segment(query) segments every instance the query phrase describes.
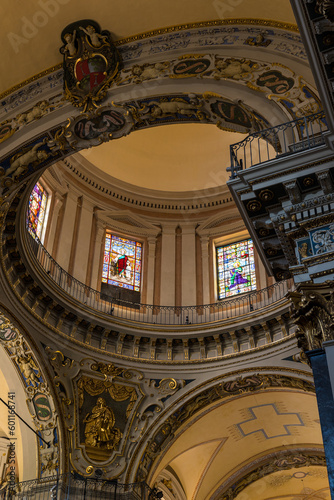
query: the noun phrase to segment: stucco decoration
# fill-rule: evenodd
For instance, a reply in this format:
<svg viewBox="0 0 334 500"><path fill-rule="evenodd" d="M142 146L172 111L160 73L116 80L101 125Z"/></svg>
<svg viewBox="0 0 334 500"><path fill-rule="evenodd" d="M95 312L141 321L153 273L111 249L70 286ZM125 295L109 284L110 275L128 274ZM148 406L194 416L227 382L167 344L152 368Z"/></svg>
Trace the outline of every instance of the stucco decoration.
<svg viewBox="0 0 334 500"><path fill-rule="evenodd" d="M68 150L70 148L73 150L78 150L96 146L107 141L125 136L132 130L134 123L133 119L129 111L122 105L111 105L99 108L69 119L66 125L59 130L55 135L55 148L60 147L60 149Z"/></svg>
<svg viewBox="0 0 334 500"><path fill-rule="evenodd" d="M119 54L111 39L109 31L101 31L100 26L95 22L91 20L81 20L66 26L62 32L61 37L64 43L60 50L64 58L63 64L64 70L64 86L65 96L75 107L83 107L85 110L97 106L97 103L104 99L108 88L117 76L121 66L121 59Z"/></svg>
<svg viewBox="0 0 334 500"><path fill-rule="evenodd" d="M53 351L47 347L47 353L55 372L55 380L66 417L66 423L70 438L71 454L71 463L75 470L82 475L87 475L87 468L102 469L104 478L122 478L130 458L134 452L149 424L157 418L164 407L167 399L183 387L184 381L171 378L158 381L146 379L140 371L118 367L111 363L105 363L86 358L78 362L65 357L60 351Z"/></svg>
<svg viewBox="0 0 334 500"><path fill-rule="evenodd" d="M38 449L39 459L38 474L38 478L52 476L61 471L59 443L60 433L58 417L52 394L43 369L28 342L21 333L10 321L4 314L0 313L0 343L16 367L22 381L25 391L27 399L27 403L32 419L31 425L35 427L38 433L42 439L37 439L36 445Z"/></svg>
<svg viewBox="0 0 334 500"><path fill-rule="evenodd" d="M50 165L59 159L75 152L98 145L104 142L122 137L133 131L147 127L182 122L197 122L214 124L223 130L227 130L245 133L258 131L266 128L270 125L263 116L241 101L233 101L215 93L209 93L202 94L176 94L125 102L120 104L113 103L87 112L83 114L75 113L63 127L56 127L48 133L44 133L2 160L0 167L0 184L6 191L33 173Z"/></svg>
<svg viewBox="0 0 334 500"><path fill-rule="evenodd" d="M61 151L50 142L50 136L43 134L39 138L34 140L20 148L13 154L4 159L0 167L0 185L5 193L13 184L17 184L26 177L38 170L54 162L61 157Z"/></svg>

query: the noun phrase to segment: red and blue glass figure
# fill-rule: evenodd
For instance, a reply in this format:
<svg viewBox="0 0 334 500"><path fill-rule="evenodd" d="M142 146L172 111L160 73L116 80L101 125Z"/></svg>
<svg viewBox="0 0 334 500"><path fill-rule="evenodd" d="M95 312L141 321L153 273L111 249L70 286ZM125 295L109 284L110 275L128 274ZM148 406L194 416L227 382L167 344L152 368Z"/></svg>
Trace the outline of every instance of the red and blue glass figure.
<svg viewBox="0 0 334 500"><path fill-rule="evenodd" d="M142 245L140 242L139 242L123 238L107 233L105 241L104 256L102 275L102 282L128 289L140 292L141 280Z"/></svg>

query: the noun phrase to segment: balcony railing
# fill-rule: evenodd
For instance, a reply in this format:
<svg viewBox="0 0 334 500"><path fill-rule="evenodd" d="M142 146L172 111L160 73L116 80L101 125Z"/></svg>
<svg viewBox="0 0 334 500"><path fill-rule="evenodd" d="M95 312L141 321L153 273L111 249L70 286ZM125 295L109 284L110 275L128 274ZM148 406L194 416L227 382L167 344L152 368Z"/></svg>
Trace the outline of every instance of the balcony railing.
<svg viewBox="0 0 334 500"><path fill-rule="evenodd" d="M68 474L63 474L39 479L4 485L0 489L0 500L53 500L99 500L103 499L124 500L153 500L160 498L158 490L152 489L145 483L122 484L114 480L114 481L91 478L85 478Z"/></svg>
<svg viewBox="0 0 334 500"><path fill-rule="evenodd" d="M237 177L239 171L274 159L275 158L289 155L316 147L325 143L323 133L328 130L324 112L322 111L317 113L288 122L281 125L250 134L243 140L230 146L231 165L227 170L231 172L230 178L233 179Z"/></svg>
<svg viewBox="0 0 334 500"><path fill-rule="evenodd" d="M133 302L117 299L117 304L104 294L82 283L66 272L51 256L40 242L27 233L27 240L31 253L36 259L42 269L54 283L73 298L88 307L119 319L136 322L163 325L198 325L217 322L242 316L267 307L283 299L286 293L294 288L293 280L282 281L263 289L230 299L204 305L178 306L153 305Z"/></svg>

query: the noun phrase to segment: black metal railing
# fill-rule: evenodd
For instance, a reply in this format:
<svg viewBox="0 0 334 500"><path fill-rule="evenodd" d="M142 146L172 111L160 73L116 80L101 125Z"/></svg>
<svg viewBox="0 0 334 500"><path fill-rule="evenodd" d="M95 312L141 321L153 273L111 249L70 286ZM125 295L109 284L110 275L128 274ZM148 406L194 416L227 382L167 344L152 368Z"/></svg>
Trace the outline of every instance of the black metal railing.
<svg viewBox="0 0 334 500"><path fill-rule="evenodd" d="M61 474L39 479L21 482L5 483L0 488L0 500L74 500L101 500L153 500L160 498L158 489L151 489L145 482L139 483L123 484L115 480L103 480L100 478L86 478L72 474Z"/></svg>
<svg viewBox="0 0 334 500"><path fill-rule="evenodd" d="M231 172L230 178L233 179L237 177L239 171L284 155L290 155L294 153L310 149L325 143L323 133L328 130L324 112L322 111L317 113L307 116L267 129L250 134L243 140L230 146L230 151L231 165L227 170Z"/></svg>
<svg viewBox="0 0 334 500"><path fill-rule="evenodd" d="M27 241L30 248L31 257L36 259L41 268L58 287L80 303L95 310L117 318L135 322L165 325L197 325L233 319L267 307L283 299L286 293L294 288L293 280L281 281L261 290L255 291L235 298L204 305L178 306L172 306L154 305L130 302L125 300L117 299L117 303L113 303L111 298L100 292L84 284L66 272L52 257L40 242L27 233Z"/></svg>

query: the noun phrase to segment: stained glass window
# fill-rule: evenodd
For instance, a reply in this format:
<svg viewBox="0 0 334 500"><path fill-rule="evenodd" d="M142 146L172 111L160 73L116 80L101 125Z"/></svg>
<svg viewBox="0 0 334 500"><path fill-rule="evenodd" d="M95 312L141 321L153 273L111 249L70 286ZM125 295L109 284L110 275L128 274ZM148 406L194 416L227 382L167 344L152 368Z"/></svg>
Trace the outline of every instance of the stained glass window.
<svg viewBox="0 0 334 500"><path fill-rule="evenodd" d="M225 246L221 246L216 248L218 284L218 299L224 299L235 295L252 291L256 289L255 265L254 260L254 250L252 240L247 240Z"/></svg>
<svg viewBox="0 0 334 500"><path fill-rule="evenodd" d="M32 190L29 201L28 214L28 229L31 235L40 239L42 239L42 233L46 218L46 211L48 198L48 194L42 185L38 181Z"/></svg>
<svg viewBox="0 0 334 500"><path fill-rule="evenodd" d="M142 243L123 238L107 233L106 235L102 276L102 283L106 283L128 289L140 292L141 278Z"/></svg>

